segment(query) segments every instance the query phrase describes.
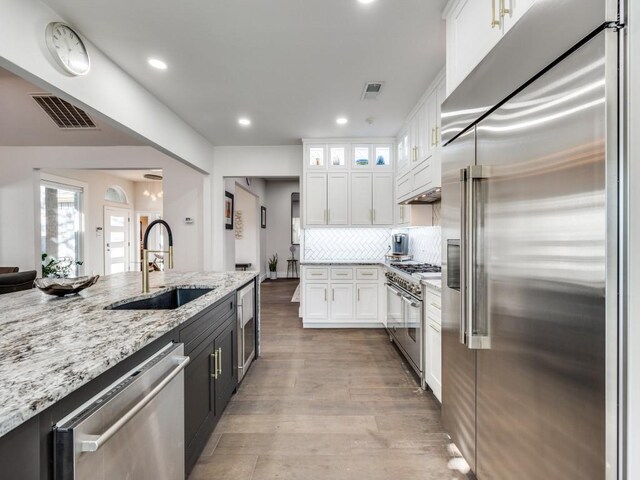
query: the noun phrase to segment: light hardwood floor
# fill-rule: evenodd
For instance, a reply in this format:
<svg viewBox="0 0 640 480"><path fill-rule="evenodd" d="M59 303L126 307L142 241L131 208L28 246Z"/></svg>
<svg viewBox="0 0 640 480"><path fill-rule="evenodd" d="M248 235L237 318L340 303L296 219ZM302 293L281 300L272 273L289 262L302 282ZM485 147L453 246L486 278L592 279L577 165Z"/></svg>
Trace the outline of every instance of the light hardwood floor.
<svg viewBox="0 0 640 480"><path fill-rule="evenodd" d="M224 414L191 475L190 480L403 480L467 479L452 467L457 463L449 451L449 440L442 426L439 405L431 393L422 391L414 377L396 351L383 330L304 330L298 317L299 304L289 302L298 282L277 281L263 283L261 289L262 321L262 355L253 365Z"/></svg>

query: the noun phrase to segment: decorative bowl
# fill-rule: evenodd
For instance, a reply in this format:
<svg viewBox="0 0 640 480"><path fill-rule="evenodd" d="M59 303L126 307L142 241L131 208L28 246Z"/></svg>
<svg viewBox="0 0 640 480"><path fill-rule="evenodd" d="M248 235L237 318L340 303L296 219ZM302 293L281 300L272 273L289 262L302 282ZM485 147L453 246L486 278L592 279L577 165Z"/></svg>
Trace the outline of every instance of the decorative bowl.
<svg viewBox="0 0 640 480"><path fill-rule="evenodd" d="M47 294L61 297L66 295L75 294L95 284L99 280L99 275L72 278L38 278L34 281L34 285L44 293Z"/></svg>

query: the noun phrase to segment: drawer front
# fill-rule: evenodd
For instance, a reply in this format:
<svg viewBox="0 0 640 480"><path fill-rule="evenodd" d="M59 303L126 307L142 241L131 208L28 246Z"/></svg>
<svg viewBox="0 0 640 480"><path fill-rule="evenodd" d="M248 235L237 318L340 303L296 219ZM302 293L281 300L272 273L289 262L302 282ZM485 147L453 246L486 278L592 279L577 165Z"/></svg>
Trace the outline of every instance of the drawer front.
<svg viewBox="0 0 640 480"><path fill-rule="evenodd" d="M319 268L314 267L310 268L305 268L305 279L310 280L328 280L328 268Z"/></svg>
<svg viewBox="0 0 640 480"><path fill-rule="evenodd" d="M183 328L179 329L179 341L185 344L185 354L191 353L189 352L201 343L205 338L204 333L208 334L215 329L230 317L234 316L236 312L236 297L235 292L220 300L214 308Z"/></svg>
<svg viewBox="0 0 640 480"><path fill-rule="evenodd" d="M361 267L356 269L356 280L378 280L378 268L365 268Z"/></svg>
<svg viewBox="0 0 640 480"><path fill-rule="evenodd" d="M337 281L346 280L353 280L353 268L331 268L331 280L339 280Z"/></svg>
<svg viewBox="0 0 640 480"><path fill-rule="evenodd" d="M439 296L433 295L430 291L427 297L427 303L426 307L427 313L427 320L441 325L441 300Z"/></svg>

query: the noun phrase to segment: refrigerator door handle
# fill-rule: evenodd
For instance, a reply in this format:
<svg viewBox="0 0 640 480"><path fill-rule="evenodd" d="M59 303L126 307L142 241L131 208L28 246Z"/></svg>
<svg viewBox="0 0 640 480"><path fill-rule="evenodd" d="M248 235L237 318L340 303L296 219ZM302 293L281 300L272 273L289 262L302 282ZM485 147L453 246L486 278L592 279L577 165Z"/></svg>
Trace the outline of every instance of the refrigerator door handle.
<svg viewBox="0 0 640 480"><path fill-rule="evenodd" d="M459 272L460 278L460 308L459 341L462 345L467 345L467 327L466 314L467 310L466 297L466 289L467 285L466 278L466 260L468 239L466 215L467 213L467 199L466 195L467 191L467 174L468 168L460 169L460 261L460 268Z"/></svg>
<svg viewBox="0 0 640 480"><path fill-rule="evenodd" d="M464 286L462 294L462 305L465 330L465 344L471 349L489 349L491 345L489 334L488 319L484 308L476 309L479 302L476 296L476 290L475 286L478 248L476 235L478 222L477 206L479 202L476 197L482 180L490 178L490 166L473 165L464 169L464 201L462 205L464 212L462 219L463 227L461 236L464 242L461 246L461 280ZM481 314L485 318L480 318Z"/></svg>

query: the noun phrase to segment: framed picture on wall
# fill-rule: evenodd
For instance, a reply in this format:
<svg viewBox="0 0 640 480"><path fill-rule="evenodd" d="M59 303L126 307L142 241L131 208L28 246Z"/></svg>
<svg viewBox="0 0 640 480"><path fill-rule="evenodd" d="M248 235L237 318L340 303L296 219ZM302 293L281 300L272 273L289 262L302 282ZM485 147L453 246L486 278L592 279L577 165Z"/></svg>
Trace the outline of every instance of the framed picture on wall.
<svg viewBox="0 0 640 480"><path fill-rule="evenodd" d="M266 207L262 206L261 207L261 228L265 229L266 227L266 217L267 219Z"/></svg>
<svg viewBox="0 0 640 480"><path fill-rule="evenodd" d="M224 216L225 222L225 228L233 231L234 225L234 195L228 192L225 192Z"/></svg>

